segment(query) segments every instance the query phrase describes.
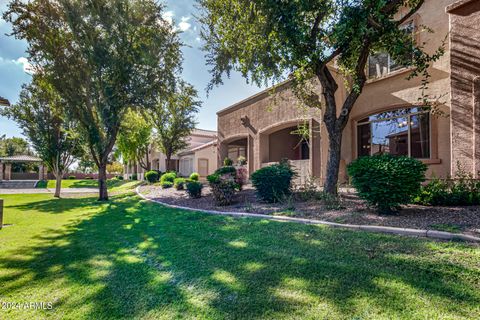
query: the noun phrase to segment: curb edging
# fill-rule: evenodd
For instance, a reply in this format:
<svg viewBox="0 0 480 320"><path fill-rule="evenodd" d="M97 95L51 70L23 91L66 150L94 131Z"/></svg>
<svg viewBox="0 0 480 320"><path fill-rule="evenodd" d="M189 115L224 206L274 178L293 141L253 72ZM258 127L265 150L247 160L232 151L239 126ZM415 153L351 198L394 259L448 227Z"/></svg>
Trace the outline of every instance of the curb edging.
<svg viewBox="0 0 480 320"><path fill-rule="evenodd" d="M135 190L137 195L141 197L142 199L162 205L166 207L189 211L200 212L215 215L229 216L238 218L245 217L270 220L274 221L289 222L305 224L324 225L335 228L339 228L379 233L393 234L405 236L412 236L429 238L441 240L460 240L470 242L480 242L480 238L465 234L459 234L441 231L420 229L403 228L382 226L362 225L344 224L318 220L280 216L262 214L258 214L242 212L234 212L199 209L169 204L153 199L148 198L140 192L140 185Z"/></svg>

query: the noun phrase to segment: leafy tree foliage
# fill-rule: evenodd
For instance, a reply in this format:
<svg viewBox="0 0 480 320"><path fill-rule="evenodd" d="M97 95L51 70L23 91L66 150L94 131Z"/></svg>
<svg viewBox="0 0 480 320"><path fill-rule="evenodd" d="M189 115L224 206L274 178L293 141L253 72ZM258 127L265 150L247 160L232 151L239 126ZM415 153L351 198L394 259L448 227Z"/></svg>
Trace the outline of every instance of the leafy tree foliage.
<svg viewBox="0 0 480 320"><path fill-rule="evenodd" d="M81 145L81 141L77 133L75 133L77 124L73 121L66 119L64 111L66 106L54 89L48 82L44 81L40 75L36 75L30 85L24 86L20 94L20 99L18 103L3 110L1 114L16 121L18 125L22 128L24 134L30 141L37 154L43 161L49 170L55 175L57 182L56 184L55 197L60 197L61 185L61 180L63 176L76 157L80 156L82 150Z"/></svg>
<svg viewBox="0 0 480 320"><path fill-rule="evenodd" d="M168 22L162 18L163 7L153 0L34 0L26 2L21 0L12 0L3 18L13 24L13 36L28 41L28 58L35 70L44 70L50 76L49 80L66 102L68 114L79 121L82 135L86 140L91 156L99 169L99 200L107 200L106 168L124 116L129 108L146 109L154 106L159 96L169 91L175 81L175 74L180 68L181 58L179 37Z"/></svg>
<svg viewBox="0 0 480 320"><path fill-rule="evenodd" d="M401 30L400 26L408 21L423 4L425 0L349 0L343 1L321 0L278 1L266 0L199 0L201 11L200 20L203 25L202 37L205 41L205 49L213 78L209 87L221 84L223 75L229 75L232 70L240 71L243 76L259 85L266 84L271 80L278 81L289 75L295 93L305 105L315 108L324 108L323 121L329 136L329 150L325 191L335 195L338 178L342 134L354 105L361 93L367 79L365 69L369 54L377 52L387 52L399 65L410 65L414 67L411 76L422 74L428 80L428 67L444 53L442 47L430 55L423 50L423 44L415 43L410 35ZM336 101L335 93L345 82L347 89L345 101ZM338 78L337 71L344 75Z"/></svg>
<svg viewBox="0 0 480 320"><path fill-rule="evenodd" d="M151 169L151 159L149 159L151 150L152 136L152 127L151 122L146 120L140 113L130 110L126 115L120 129L117 145L118 151L121 153L122 157L125 162L131 161L138 162L142 168L148 171Z"/></svg>
<svg viewBox="0 0 480 320"><path fill-rule="evenodd" d="M162 152L166 155L167 167L167 171L172 170L171 159L172 155L188 146L187 138L195 127L196 123L195 116L201 103L197 98L197 91L191 85L181 82L176 92L158 104L151 114L152 123L156 132L155 140Z"/></svg>

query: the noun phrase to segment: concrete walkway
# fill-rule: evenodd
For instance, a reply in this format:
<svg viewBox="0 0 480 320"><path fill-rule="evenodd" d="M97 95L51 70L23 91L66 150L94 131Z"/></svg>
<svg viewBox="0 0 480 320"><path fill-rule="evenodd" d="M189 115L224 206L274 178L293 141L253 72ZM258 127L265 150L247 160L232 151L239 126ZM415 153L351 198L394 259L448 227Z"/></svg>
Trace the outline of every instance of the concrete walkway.
<svg viewBox="0 0 480 320"><path fill-rule="evenodd" d="M55 189L49 188L35 188L31 189L0 189L0 195L5 194L53 194L55 191ZM61 190L61 194L87 194L98 193L98 189L96 188L62 188Z"/></svg>
<svg viewBox="0 0 480 320"><path fill-rule="evenodd" d="M229 216L237 218L247 217L251 218L272 220L274 221L289 222L305 224L325 225L330 227L372 232L394 234L405 236L410 236L431 238L441 240L459 240L480 243L480 238L471 235L446 232L433 230L415 229L393 227L366 225L359 225L335 223L327 221L281 216L270 215L241 212L226 212L211 210L198 209L168 204L155 199L151 199L144 195L140 191L140 187L136 187L136 194L145 200L154 202L167 207L178 209L205 213L215 215L220 215Z"/></svg>

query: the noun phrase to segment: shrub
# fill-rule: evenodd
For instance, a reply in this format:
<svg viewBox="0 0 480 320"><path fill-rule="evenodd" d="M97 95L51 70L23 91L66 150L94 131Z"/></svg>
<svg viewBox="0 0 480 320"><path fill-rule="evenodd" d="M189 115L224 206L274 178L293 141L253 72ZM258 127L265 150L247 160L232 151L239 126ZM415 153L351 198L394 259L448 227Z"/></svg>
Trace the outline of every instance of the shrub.
<svg viewBox="0 0 480 320"><path fill-rule="evenodd" d="M186 182L186 179L184 178L175 178L174 181L174 187L178 190L184 190L184 186Z"/></svg>
<svg viewBox="0 0 480 320"><path fill-rule="evenodd" d="M77 178L75 176L71 175L67 178L70 180L74 180Z"/></svg>
<svg viewBox="0 0 480 320"><path fill-rule="evenodd" d="M138 178L137 174L132 174L131 176L131 180L138 180Z"/></svg>
<svg viewBox="0 0 480 320"><path fill-rule="evenodd" d="M189 176L189 177L190 180L194 181L198 181L199 179L199 174L195 172L193 173Z"/></svg>
<svg viewBox="0 0 480 320"><path fill-rule="evenodd" d="M151 184L155 183L159 181L159 176L158 172L154 170L151 170L147 172L146 171L145 176L146 180Z"/></svg>
<svg viewBox="0 0 480 320"><path fill-rule="evenodd" d="M360 197L365 200L371 205L375 206L381 213L389 213L399 209L400 205L410 203L419 192L421 187L421 183L425 180L426 165L416 159L404 156L395 156L388 154L382 154L369 157L362 157L355 160L348 167L348 173L352 179L352 184L356 189Z"/></svg>
<svg viewBox="0 0 480 320"><path fill-rule="evenodd" d="M291 193L291 187L292 179L295 175L294 171L291 167L288 162L283 162L281 163L262 168L254 172L251 176L252 183L256 190L257 195L263 200L271 203L280 201Z"/></svg>
<svg viewBox="0 0 480 320"><path fill-rule="evenodd" d="M442 179L434 178L429 183L422 187L418 196L415 200L415 203L424 205L441 206L457 206L480 205L480 181L474 179L472 175L467 175L460 167L454 179Z"/></svg>
<svg viewBox="0 0 480 320"><path fill-rule="evenodd" d="M239 156L237 159L237 161L238 165L243 166L247 164L247 159L243 156Z"/></svg>
<svg viewBox="0 0 480 320"><path fill-rule="evenodd" d="M88 180L93 180L93 177L92 176L88 176L84 178Z"/></svg>
<svg viewBox="0 0 480 320"><path fill-rule="evenodd" d="M226 166L232 166L233 164L233 162L230 158L226 157L223 162L223 165Z"/></svg>
<svg viewBox="0 0 480 320"><path fill-rule="evenodd" d="M203 186L200 182L191 180L192 181L190 181L186 183L186 190L188 194L191 198L199 198L201 197L201 193Z"/></svg>
<svg viewBox="0 0 480 320"><path fill-rule="evenodd" d="M124 177L120 175L116 177L118 180L124 180Z"/></svg>
<svg viewBox="0 0 480 320"><path fill-rule="evenodd" d="M241 191L243 187L248 181L248 172L247 168L242 166L243 167L240 167L236 168L236 172L235 181L237 185L238 190L240 190Z"/></svg>
<svg viewBox="0 0 480 320"><path fill-rule="evenodd" d="M167 182L171 182L173 186L174 181L177 177L177 176L175 172L167 172L162 175L160 179L160 183Z"/></svg>
<svg viewBox="0 0 480 320"><path fill-rule="evenodd" d="M233 177L235 176L237 171L235 167L231 166L225 166L218 168L215 172L215 174L220 175L225 175L229 174Z"/></svg>
<svg viewBox="0 0 480 320"><path fill-rule="evenodd" d="M161 187L164 189L171 188L173 186L173 182L169 181L162 181L164 182L160 182Z"/></svg>
<svg viewBox="0 0 480 320"><path fill-rule="evenodd" d="M232 203L235 194L236 184L233 175L226 173L228 174L221 175L217 173L208 176L207 179L209 183L216 205L224 206Z"/></svg>

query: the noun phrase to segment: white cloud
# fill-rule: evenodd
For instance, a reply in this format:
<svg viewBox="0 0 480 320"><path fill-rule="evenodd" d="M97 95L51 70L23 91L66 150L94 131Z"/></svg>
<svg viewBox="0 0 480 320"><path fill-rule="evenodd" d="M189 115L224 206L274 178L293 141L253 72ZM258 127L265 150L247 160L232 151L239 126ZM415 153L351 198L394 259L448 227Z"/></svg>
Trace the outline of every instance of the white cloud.
<svg viewBox="0 0 480 320"><path fill-rule="evenodd" d="M190 30L191 24L187 22L190 20L190 17L181 17L181 21L178 25L178 28L183 32L187 31L189 28Z"/></svg>
<svg viewBox="0 0 480 320"><path fill-rule="evenodd" d="M168 22L168 23L172 25L173 23L174 12L172 11L165 11L167 12L163 13L162 18Z"/></svg>
<svg viewBox="0 0 480 320"><path fill-rule="evenodd" d="M22 65L23 67L23 71L27 73L32 74L35 72L33 66L29 63L28 59L24 57L21 57L16 60L13 60L14 63L18 65Z"/></svg>

